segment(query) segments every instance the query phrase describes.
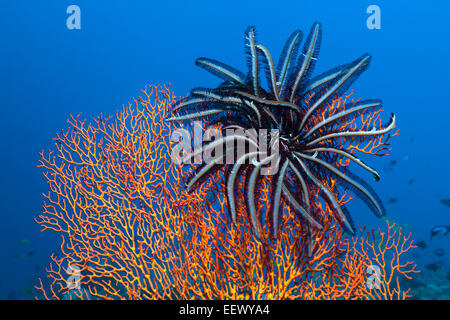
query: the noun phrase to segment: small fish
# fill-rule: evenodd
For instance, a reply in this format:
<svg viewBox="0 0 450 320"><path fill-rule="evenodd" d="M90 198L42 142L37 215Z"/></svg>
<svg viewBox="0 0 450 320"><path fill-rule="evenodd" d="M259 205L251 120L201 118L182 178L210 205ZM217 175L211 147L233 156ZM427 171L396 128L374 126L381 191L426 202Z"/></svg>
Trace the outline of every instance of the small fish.
<svg viewBox="0 0 450 320"><path fill-rule="evenodd" d="M442 204L448 207L450 207L450 199L442 199L440 200Z"/></svg>
<svg viewBox="0 0 450 320"><path fill-rule="evenodd" d="M404 161L410 161L411 160L411 156L409 155L405 155L403 158Z"/></svg>
<svg viewBox="0 0 450 320"><path fill-rule="evenodd" d="M29 242L29 240L27 239L22 239L18 241L20 244L28 244Z"/></svg>
<svg viewBox="0 0 450 320"><path fill-rule="evenodd" d="M396 198L390 197L392 198L388 198L390 199L388 200L390 204L396 203L398 200Z"/></svg>
<svg viewBox="0 0 450 320"><path fill-rule="evenodd" d="M391 166L395 166L397 164L397 160L392 160L389 165Z"/></svg>
<svg viewBox="0 0 450 320"><path fill-rule="evenodd" d="M433 227L430 231L430 241L431 241L433 237L437 236L446 235L450 232L450 226L435 226L437 227Z"/></svg>
<svg viewBox="0 0 450 320"><path fill-rule="evenodd" d="M30 257L34 255L34 251L32 250L30 251L29 251L27 255L29 256L27 257Z"/></svg>
<svg viewBox="0 0 450 320"><path fill-rule="evenodd" d="M445 255L445 250L441 248L439 248L433 251L434 256L435 255L441 257Z"/></svg>
<svg viewBox="0 0 450 320"><path fill-rule="evenodd" d="M417 247L423 249L427 248L427 244L426 244L425 240L420 240L422 241L419 241L416 243Z"/></svg>
<svg viewBox="0 0 450 320"><path fill-rule="evenodd" d="M409 185L413 184L415 181L414 179L409 179L408 182Z"/></svg>

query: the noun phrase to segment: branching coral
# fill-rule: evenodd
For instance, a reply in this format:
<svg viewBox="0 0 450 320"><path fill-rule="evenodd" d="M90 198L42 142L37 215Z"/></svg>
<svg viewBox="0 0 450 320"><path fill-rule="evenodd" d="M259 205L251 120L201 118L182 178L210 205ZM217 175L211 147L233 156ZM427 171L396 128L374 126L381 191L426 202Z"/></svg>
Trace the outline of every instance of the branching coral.
<svg viewBox="0 0 450 320"><path fill-rule="evenodd" d="M55 137L56 152L42 153L41 166L50 189L43 207L43 213L36 220L44 230L52 230L61 235L61 251L52 256L52 262L47 270L47 279L39 280L40 297L48 299L334 299L342 298L371 299L407 298L408 292L399 287L397 276L409 276L416 271L413 263L403 263L404 254L411 248L411 241L389 227L387 234L382 233L381 240L367 236L346 238L330 207L325 202L315 201L311 203L323 228L319 230L311 229L302 223L283 199L281 206L279 238L275 240L269 237L269 230L265 230L259 240L252 233L245 206L237 204L237 226L228 222L224 182L220 175L214 176L197 190L188 194L182 187L190 168L182 168L170 159L173 143L170 139L174 129L163 121L176 99L167 87L150 86L143 91L143 95L112 117L97 117L91 124L74 117L69 120L69 129ZM380 270L380 289L369 290L367 286L367 266L376 265ZM376 154L385 147L385 139L364 145L355 143L354 148ZM268 201L268 181L263 181L258 215ZM364 121L377 121L378 114L358 115ZM346 193L339 197L341 205L350 200L350 195ZM329 187L336 191L335 181Z"/></svg>
<svg viewBox="0 0 450 320"><path fill-rule="evenodd" d="M410 279L417 272L415 263L406 260L405 254L414 247L411 235L403 236L401 228L395 230L395 223L387 223L386 232L379 229L375 232L366 232L360 230L361 236L347 239L343 245L344 254L339 259L336 276L322 278L323 282L313 284L310 291L312 295L308 298L319 299L343 299L403 300L409 297L409 289L404 290L400 287L399 278L403 277Z"/></svg>

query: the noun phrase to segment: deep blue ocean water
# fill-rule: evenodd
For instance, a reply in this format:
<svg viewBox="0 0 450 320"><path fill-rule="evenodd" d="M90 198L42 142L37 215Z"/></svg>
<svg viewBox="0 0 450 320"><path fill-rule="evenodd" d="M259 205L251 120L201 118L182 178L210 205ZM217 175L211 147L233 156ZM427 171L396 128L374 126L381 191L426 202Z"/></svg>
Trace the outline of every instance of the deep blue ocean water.
<svg viewBox="0 0 450 320"><path fill-rule="evenodd" d="M259 41L267 46L276 58L287 38L295 28L307 32L314 21L320 21L323 26L323 38L316 74L352 60L367 52L373 56L371 66L352 87L359 98L383 98L386 120L392 111L396 114L400 136L393 139L390 157L366 159L382 176L381 182L371 184L384 201L389 217L411 231L415 240L426 240L430 246L424 250L418 249L415 259L421 270L427 264L440 261L444 269L449 270L450 235L429 242L429 230L436 225L450 225L450 208L441 203L441 199L449 199L450 107L448 96L450 89L450 28L448 16L450 5L447 1L280 1L147 1L141 0L125 1L47 0L43 1L3 0L0 9L0 88L2 124L0 169L0 244L0 299L32 299L36 278L43 275L51 254L57 250L58 235L48 232L42 233L34 220L41 212L42 194L48 190L38 165L40 150L52 148L54 135L66 126L66 119L72 114L90 118L101 113L113 113L149 84L170 84L177 95L185 95L192 87L217 85L219 80L194 65L195 58L202 56L215 58L245 71L242 34L249 24L257 28ZM381 224L361 201L355 200L350 209L356 223L376 227ZM71 30L66 27L67 7L74 4L81 8L81 30ZM381 29L368 29L366 8L377 4L381 10ZM443 248L447 253L442 257L433 256L433 250Z"/></svg>

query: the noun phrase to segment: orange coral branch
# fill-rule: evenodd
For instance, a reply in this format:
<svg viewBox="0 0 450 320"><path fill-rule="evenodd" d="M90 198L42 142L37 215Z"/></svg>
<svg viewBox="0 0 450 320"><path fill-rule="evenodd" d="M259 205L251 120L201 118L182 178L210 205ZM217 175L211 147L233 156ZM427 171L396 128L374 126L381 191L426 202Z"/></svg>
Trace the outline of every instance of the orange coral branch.
<svg viewBox="0 0 450 320"><path fill-rule="evenodd" d="M170 140L174 129L163 121L176 99L167 87L151 86L142 91L143 95L126 106L113 117L98 116L91 124L72 116L69 120L69 129L58 134L55 139L56 151L43 153L40 163L50 190L44 197L43 213L36 220L44 230L59 232L62 238L59 253L51 257L52 262L47 270L47 281L40 280L36 288L40 290L44 299L333 299L341 298L376 299L406 298L409 294L398 286L397 273L408 277L416 272L414 264L401 262L401 257L412 248L408 238L400 239L400 233L393 232L390 225L381 242L366 236L349 240L344 236L331 208L317 200L312 203L316 217L324 228L320 230L310 229L296 217L296 213L282 200L279 239L271 239L269 229L263 229L261 240L255 239L245 206L238 205L237 227L230 222L227 216L224 182L221 175L214 176L197 190L189 194L184 191L183 184L193 167L183 168L171 161L170 155L174 142ZM379 292L368 290L366 269L369 263L378 265L381 270L380 278L381 288ZM265 208L270 204L268 181L262 181L257 215L264 219ZM353 148L375 154L384 148L384 140L366 141L370 147L355 144ZM360 115L364 126L369 127L379 120L376 114ZM350 95L332 102L331 111L336 113ZM342 205L352 198L346 193L339 196ZM356 118L349 121L349 128L355 124ZM336 182L332 181L330 188L336 190ZM80 285L73 289L69 284ZM240 193L244 184L240 181Z"/></svg>

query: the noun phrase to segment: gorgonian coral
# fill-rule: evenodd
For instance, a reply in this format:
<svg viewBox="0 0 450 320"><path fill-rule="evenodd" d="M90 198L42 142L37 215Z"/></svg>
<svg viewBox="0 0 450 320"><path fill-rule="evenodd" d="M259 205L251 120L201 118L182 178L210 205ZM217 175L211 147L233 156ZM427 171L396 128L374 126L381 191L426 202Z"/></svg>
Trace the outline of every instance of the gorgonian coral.
<svg viewBox="0 0 450 320"><path fill-rule="evenodd" d="M55 151L43 152L40 164L49 187L42 213L37 220L43 230L53 230L61 236L60 250L54 254L45 279L41 279L37 287L41 292L38 298L57 299L322 299L377 299L406 298L408 293L397 285L396 276L409 276L415 272L414 265L404 261L404 254L411 248L412 242L400 234L391 232L391 227L381 241L367 236L346 238L332 212L333 208L319 198L319 188L311 192L311 205L318 214L317 218L323 227L314 231L293 217L297 214L284 199L280 202L281 220L278 241L272 241L263 233L259 240L251 231L252 227L241 196L237 197L236 226L227 222L226 185L219 174L191 193L185 191L182 183L193 168L183 169L170 160L170 151L173 144L170 137L174 129L163 121L177 100L168 88L150 86L143 91L143 95L113 116L95 118L92 122L71 118L68 129L55 137ZM379 289L367 289L367 268L372 265L380 267ZM263 180L258 214L269 201L268 180ZM379 141L372 141L370 145L353 144L354 148L369 152L383 148ZM337 199L342 206L351 199L345 192ZM367 114L364 119L375 120L377 114ZM333 191L336 187L336 181L331 181L328 186ZM239 192L243 192L244 182L239 180Z"/></svg>

